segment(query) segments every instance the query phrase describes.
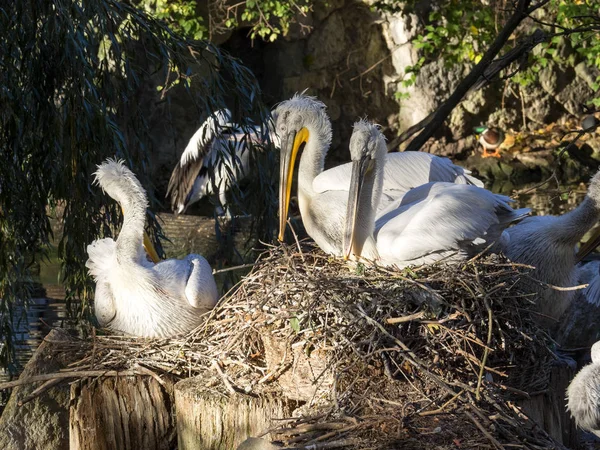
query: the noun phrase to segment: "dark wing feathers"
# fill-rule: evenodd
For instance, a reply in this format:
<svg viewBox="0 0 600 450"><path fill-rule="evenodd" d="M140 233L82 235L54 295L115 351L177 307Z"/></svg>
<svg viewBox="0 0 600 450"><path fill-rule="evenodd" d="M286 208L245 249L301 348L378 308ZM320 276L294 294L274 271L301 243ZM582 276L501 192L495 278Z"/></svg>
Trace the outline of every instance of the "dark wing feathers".
<svg viewBox="0 0 600 450"><path fill-rule="evenodd" d="M200 173L206 160L210 160L210 157L206 158L212 151L213 138L202 148L198 148L198 151L193 155L188 155L186 163L184 163L180 160L175 167L172 173L168 184L166 196L171 198L171 208L175 213L184 212L187 207L188 200L196 179ZM178 211L178 205L183 205L182 211ZM188 151L187 147L184 153Z"/></svg>

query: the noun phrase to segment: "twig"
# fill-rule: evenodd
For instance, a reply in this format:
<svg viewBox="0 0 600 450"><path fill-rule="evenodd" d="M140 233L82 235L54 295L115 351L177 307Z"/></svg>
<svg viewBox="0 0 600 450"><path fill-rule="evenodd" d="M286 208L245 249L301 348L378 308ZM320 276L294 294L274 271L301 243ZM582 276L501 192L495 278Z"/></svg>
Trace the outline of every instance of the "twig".
<svg viewBox="0 0 600 450"><path fill-rule="evenodd" d="M489 440L495 448L502 450L505 448L492 436L474 416L468 411L464 410L463 412Z"/></svg>
<svg viewBox="0 0 600 450"><path fill-rule="evenodd" d="M395 324L408 322L420 319L424 317L425 317L425 312L422 311L420 312L409 315L395 318L390 318L386 319L386 323L391 324Z"/></svg>
<svg viewBox="0 0 600 450"><path fill-rule="evenodd" d="M23 385L56 379L76 378L99 377L137 376L142 375L146 376L149 374L134 370L125 370L121 371L113 370L88 370L84 371L80 371L60 372L36 375L8 382L0 383L0 390L12 388Z"/></svg>
<svg viewBox="0 0 600 450"><path fill-rule="evenodd" d="M219 364L216 360L213 360L211 367L215 369L225 385L228 391L233 394L237 394L237 392L229 380L227 376L223 371Z"/></svg>

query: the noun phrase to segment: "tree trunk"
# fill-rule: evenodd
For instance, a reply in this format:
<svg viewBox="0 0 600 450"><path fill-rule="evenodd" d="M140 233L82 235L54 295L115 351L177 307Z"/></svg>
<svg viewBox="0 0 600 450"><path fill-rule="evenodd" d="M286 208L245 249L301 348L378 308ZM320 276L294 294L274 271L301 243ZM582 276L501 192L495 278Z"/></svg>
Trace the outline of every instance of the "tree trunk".
<svg viewBox="0 0 600 450"><path fill-rule="evenodd" d="M298 406L297 402L281 397L263 395L256 397L240 394L234 394L226 396L205 387L205 378L201 376L184 380L175 385L175 403L177 420L178 450L235 450L240 443L252 436L259 436L274 425L273 419L290 417L294 409ZM264 437L268 441L276 438L267 433Z"/></svg>
<svg viewBox="0 0 600 450"><path fill-rule="evenodd" d="M116 377L84 380L71 385L70 429L70 450L139 450L167 450L171 448L175 437L175 424L171 413L173 384L167 381L162 385L151 376L139 376L137 377Z"/></svg>

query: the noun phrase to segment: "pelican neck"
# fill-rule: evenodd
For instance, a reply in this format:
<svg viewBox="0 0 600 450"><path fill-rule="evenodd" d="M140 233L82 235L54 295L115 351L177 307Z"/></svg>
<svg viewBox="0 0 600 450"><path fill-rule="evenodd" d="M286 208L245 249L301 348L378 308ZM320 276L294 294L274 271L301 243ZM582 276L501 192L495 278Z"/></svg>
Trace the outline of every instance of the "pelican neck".
<svg viewBox="0 0 600 450"><path fill-rule="evenodd" d="M300 158L298 174L298 190L312 198L315 193L313 186L313 182L316 177L324 171L324 162L332 140L325 138L321 132L320 134L314 126L308 125L306 127L309 133L309 138L306 143L302 154Z"/></svg>

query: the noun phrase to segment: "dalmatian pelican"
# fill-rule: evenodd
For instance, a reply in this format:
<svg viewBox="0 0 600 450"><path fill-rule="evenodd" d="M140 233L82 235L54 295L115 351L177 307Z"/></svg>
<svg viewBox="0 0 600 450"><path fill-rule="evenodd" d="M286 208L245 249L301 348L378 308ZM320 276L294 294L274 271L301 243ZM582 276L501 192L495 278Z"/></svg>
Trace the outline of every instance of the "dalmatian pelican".
<svg viewBox="0 0 600 450"><path fill-rule="evenodd" d="M510 224L523 218L529 213L528 209L514 210L509 204L511 200L507 197L495 194L477 186L444 182L430 182L416 187L378 212L377 207L383 184L384 167L387 163L385 139L377 126L365 121L356 122L350 142L352 174L347 203L347 215L344 237L344 257L364 258L387 266L401 268L411 265L429 264L440 260L449 261L463 260L491 246L503 244L508 238L504 230Z"/></svg>
<svg viewBox="0 0 600 450"><path fill-rule="evenodd" d="M225 108L216 111L208 117L190 139L171 175L167 190L167 197L171 196L171 207L175 214L184 213L189 206L206 196L218 195L219 204L216 209L219 216L225 212L229 216L229 210L226 205L226 193L234 184L244 178L248 174L250 162L250 151L247 147L242 127L231 122L231 112ZM261 127L256 124L248 128L250 140L255 143L260 143ZM276 137L270 132L270 141L277 146Z"/></svg>
<svg viewBox="0 0 600 450"><path fill-rule="evenodd" d="M132 172L120 161L109 159L98 167L94 180L108 195L119 203L124 213L123 225L116 241L110 238L98 239L87 247L88 257L86 266L96 282L95 299L95 313L100 325L126 334L143 337L166 337L190 331L202 322L202 314L213 308L218 299L217 287L208 262L201 255L191 254L182 260L170 259L156 264L146 259L142 243L147 202L146 192Z"/></svg>
<svg viewBox="0 0 600 450"><path fill-rule="evenodd" d="M532 277L552 286L533 284L539 294L538 311L549 320L541 320L548 324L555 323L566 310L577 292L573 290L557 290L551 286L566 287L575 286L583 275L581 268L577 266L576 246L583 237L597 222L600 217L600 171L590 181L586 197L574 210L559 216L531 216L507 230L510 239L504 247L504 253L513 261L535 267ZM587 300L596 304L597 289L592 287L585 292ZM588 250L592 249L594 244L590 244ZM587 282L592 278L587 276Z"/></svg>
<svg viewBox="0 0 600 450"><path fill-rule="evenodd" d="M325 171L324 161L330 145L332 136L331 123L323 103L312 97L302 94L297 94L291 99L280 103L273 113L280 141L279 228L279 241L283 240L287 220L294 167L300 148L303 148L298 171L298 202L305 229L323 251L334 255L343 256L342 242L347 203L350 186L351 165L347 163ZM383 175L381 198L377 208L381 209L410 189L433 180L445 181L462 184L484 185L471 175L469 171L453 164L447 159L420 152L404 152L385 155L386 163Z"/></svg>
<svg viewBox="0 0 600 450"><path fill-rule="evenodd" d="M567 409L571 414L575 421L577 426L600 437L600 340L591 347L591 357L592 363L586 366L579 371L570 384L567 389Z"/></svg>

